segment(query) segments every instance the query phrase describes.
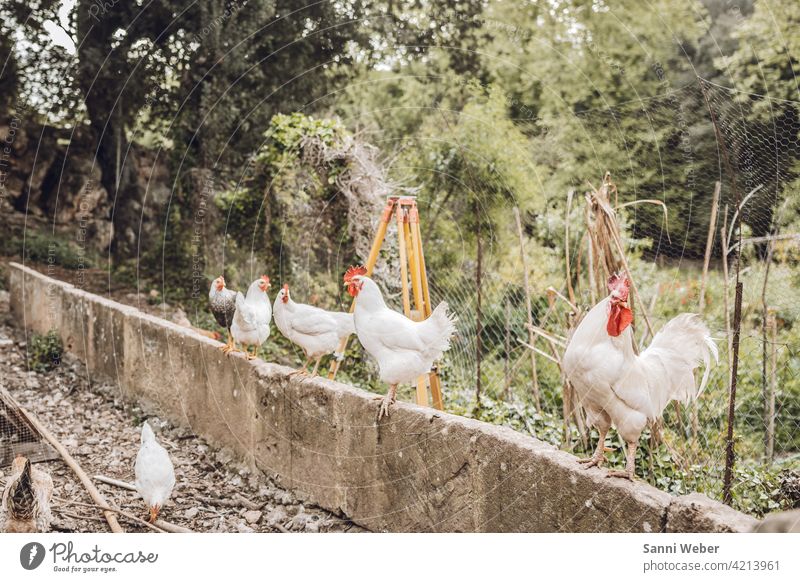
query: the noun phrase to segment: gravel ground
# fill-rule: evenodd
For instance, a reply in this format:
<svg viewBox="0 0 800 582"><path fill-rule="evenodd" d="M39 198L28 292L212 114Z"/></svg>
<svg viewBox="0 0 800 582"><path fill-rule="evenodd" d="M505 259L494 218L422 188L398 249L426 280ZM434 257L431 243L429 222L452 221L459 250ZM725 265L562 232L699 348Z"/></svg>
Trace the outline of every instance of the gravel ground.
<svg viewBox="0 0 800 582"><path fill-rule="evenodd" d="M25 361L25 333L11 325L7 292L0 290L0 384L24 407L35 414L63 444L88 475L102 475L132 483L134 462L139 445L141 422L147 418L142 410L123 401L115 385L89 385L83 364L68 354L57 368L43 373L29 371ZM281 489L263 473L251 473L246 467L236 464L230 451L214 449L202 439L157 417L148 417L150 423L175 465L177 483L171 499L163 508L160 519L200 532L351 532L363 530L351 522L315 506L303 504L289 491ZM52 507L54 518L52 530L70 532L107 532L107 525L98 509L85 506L93 501L72 471L60 459L38 464L52 475L55 486ZM110 504L141 518L146 518L147 508L135 492L101 483L95 483ZM120 524L129 532L150 531L121 517ZM0 469L0 485L4 486L9 467Z"/></svg>

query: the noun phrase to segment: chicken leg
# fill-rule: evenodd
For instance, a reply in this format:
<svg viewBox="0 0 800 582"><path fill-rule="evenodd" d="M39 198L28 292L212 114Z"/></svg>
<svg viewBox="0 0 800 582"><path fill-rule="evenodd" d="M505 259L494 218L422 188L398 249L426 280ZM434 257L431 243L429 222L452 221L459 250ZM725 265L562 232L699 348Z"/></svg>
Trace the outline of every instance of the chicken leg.
<svg viewBox="0 0 800 582"><path fill-rule="evenodd" d="M578 463L586 464L586 468L595 467L601 467L605 461L605 441L608 430L608 428L603 429L598 429L599 435L598 443L594 454L588 458L578 459Z"/></svg>
<svg viewBox="0 0 800 582"><path fill-rule="evenodd" d="M607 477L613 477L624 478L632 481L635 473L635 459L638 442L627 442L626 459L626 467L624 471L615 470L608 472Z"/></svg>
<svg viewBox="0 0 800 582"><path fill-rule="evenodd" d="M253 346L253 352L251 355L249 348L250 347L245 347L245 351L246 359L249 360L253 360L257 358L258 350L258 346Z"/></svg>
<svg viewBox="0 0 800 582"><path fill-rule="evenodd" d="M227 341L225 345L221 349L223 353L227 355L232 351L237 351L230 329L227 329Z"/></svg>
<svg viewBox="0 0 800 582"><path fill-rule="evenodd" d="M156 520L160 511L160 506L156 505L149 508L149 523L153 524Z"/></svg>
<svg viewBox="0 0 800 582"><path fill-rule="evenodd" d="M389 407L396 402L396 396L397 384L391 384L389 387L388 393L381 399L381 403L379 409L378 418L379 422L383 416L389 417L390 413Z"/></svg>
<svg viewBox="0 0 800 582"><path fill-rule="evenodd" d="M295 371L290 373L289 378L297 375L302 376L309 374L307 368L311 361L311 357L306 357L305 363L302 367Z"/></svg>
<svg viewBox="0 0 800 582"><path fill-rule="evenodd" d="M322 357L323 356L321 356L317 358L315 365L311 373L311 377L315 377L317 374L318 370Z"/></svg>

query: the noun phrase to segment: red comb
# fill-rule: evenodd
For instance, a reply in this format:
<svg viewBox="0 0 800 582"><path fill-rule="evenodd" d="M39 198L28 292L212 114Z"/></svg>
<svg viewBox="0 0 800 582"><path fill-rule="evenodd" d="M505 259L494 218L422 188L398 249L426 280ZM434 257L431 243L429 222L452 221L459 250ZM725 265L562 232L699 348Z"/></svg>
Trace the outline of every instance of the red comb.
<svg viewBox="0 0 800 582"><path fill-rule="evenodd" d="M624 282L625 286L629 286L630 282L624 273L620 272L611 275L608 280L608 286L610 291L616 286Z"/></svg>
<svg viewBox="0 0 800 582"><path fill-rule="evenodd" d="M262 275L260 278L266 282L268 285L270 282L270 280L268 276L266 275Z"/></svg>
<svg viewBox="0 0 800 582"><path fill-rule="evenodd" d="M288 291L289 289L289 285L285 283L283 286L283 290Z"/></svg>
<svg viewBox="0 0 800 582"><path fill-rule="evenodd" d="M344 276L344 281L349 282L353 277L362 275L366 275L367 271L366 267L362 266L351 266L346 272Z"/></svg>

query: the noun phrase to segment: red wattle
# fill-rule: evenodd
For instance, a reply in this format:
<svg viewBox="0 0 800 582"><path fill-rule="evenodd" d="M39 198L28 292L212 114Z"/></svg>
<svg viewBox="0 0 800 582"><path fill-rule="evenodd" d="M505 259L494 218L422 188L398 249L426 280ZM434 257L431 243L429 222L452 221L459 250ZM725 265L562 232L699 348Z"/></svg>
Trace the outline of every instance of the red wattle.
<svg viewBox="0 0 800 582"><path fill-rule="evenodd" d="M633 321L633 313L629 308L620 304L612 304L607 324L607 333L613 337L618 337Z"/></svg>

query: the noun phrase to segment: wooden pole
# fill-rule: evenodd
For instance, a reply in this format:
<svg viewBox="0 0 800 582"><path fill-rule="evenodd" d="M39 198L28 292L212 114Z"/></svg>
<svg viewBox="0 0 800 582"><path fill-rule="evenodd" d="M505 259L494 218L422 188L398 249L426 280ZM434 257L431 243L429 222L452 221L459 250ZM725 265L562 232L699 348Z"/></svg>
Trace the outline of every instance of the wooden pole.
<svg viewBox="0 0 800 582"><path fill-rule="evenodd" d="M409 212L409 218L411 229L412 242L417 256L418 262L422 296L422 311L425 318L429 317L432 313L432 308L424 254L423 249L418 208L415 202ZM435 369L429 375L429 379L431 394L431 398L433 407L439 410L443 410L443 397L441 387L441 381Z"/></svg>
<svg viewBox="0 0 800 582"><path fill-rule="evenodd" d="M573 190L569 190L568 193L565 220L565 244L564 242L565 252L566 280L568 295L571 303L575 304L575 297L572 282L570 248L569 233L569 218L574 192Z"/></svg>
<svg viewBox="0 0 800 582"><path fill-rule="evenodd" d="M739 353L743 288L743 283L738 281L736 287L733 328L733 365L731 370L727 425L726 448L726 460L723 487L723 502L730 505L732 501L731 488L733 467L735 462L734 433L735 410L738 370Z"/></svg>
<svg viewBox="0 0 800 582"><path fill-rule="evenodd" d="M476 405L479 409L481 405L481 390L482 386L481 377L482 351L482 251L482 240L481 223L477 199L474 201L474 211L477 221L477 243L476 286L476 344L475 348L476 364Z"/></svg>
<svg viewBox="0 0 800 582"><path fill-rule="evenodd" d="M95 503L100 506L109 507L107 502L103 496L96 488L89 477L61 443L52 434L35 416L24 408L20 407L19 409L36 429L56 450L61 456L64 461L73 471L79 479ZM114 512L110 510L103 510L103 514L110 528L113 533L125 533L120 525Z"/></svg>
<svg viewBox="0 0 800 582"><path fill-rule="evenodd" d="M524 246L524 239L520 214L518 207L514 206L514 213L519 240L520 256L522 267L526 306L526 313L528 326L529 343L535 347L536 338L531 329L533 325L532 307L528 269ZM537 411L541 413L541 402L536 357L535 351L531 349L530 353L532 377L532 393Z"/></svg>
<svg viewBox="0 0 800 582"><path fill-rule="evenodd" d="M766 460L768 464L772 464L774 457L775 431L775 400L777 388L778 362L777 327L777 319L774 312L769 312L769 318L768 325L770 332L770 378L767 399L766 447Z"/></svg>
<svg viewBox="0 0 800 582"><path fill-rule="evenodd" d="M396 216L398 236L398 242L400 261L402 300L404 313L406 317L411 318L411 312L409 290L407 248L406 243L404 238L403 211L402 207L399 203L396 207Z"/></svg>
<svg viewBox="0 0 800 582"><path fill-rule="evenodd" d="M729 372L732 367L732 329L731 322L729 290L730 284L729 261L729 251L727 241L727 220L728 206L726 205L724 210L723 223L721 230L721 239L723 266L723 294L726 332L727 354L728 358Z"/></svg>
<svg viewBox="0 0 800 582"><path fill-rule="evenodd" d="M708 273L715 235L721 188L721 182L716 181L712 200L711 211L707 240L704 258L704 262L699 302L699 313L702 314L705 307L705 297L707 286Z"/></svg>
<svg viewBox="0 0 800 582"><path fill-rule="evenodd" d="M768 334L769 328L769 320L771 316L767 300L768 283L775 244L774 240L771 240L767 243L768 247L765 263L764 277L761 291L762 313L762 391L764 402L764 413L763 411L765 431L764 439L765 447L765 457L767 462L771 462L772 453L770 450L771 446L769 440L771 439L768 428L770 423L770 406L769 402L770 398L769 394L771 387L771 382L768 371L768 362L770 355ZM777 226L772 233L777 235Z"/></svg>
<svg viewBox="0 0 800 582"><path fill-rule="evenodd" d="M398 232L400 236L400 244L405 248L411 282L411 291L413 295L416 318L410 310L406 317L418 321L425 318L423 305L420 276L418 265L419 261L416 255L416 249L412 242L410 222L410 207L402 212L402 222L398 224ZM416 401L418 405L428 406L427 375L424 374L418 377L416 385ZM402 203L398 205L398 215L400 214ZM404 304L408 291L404 297ZM415 207L415 201L411 204Z"/></svg>

